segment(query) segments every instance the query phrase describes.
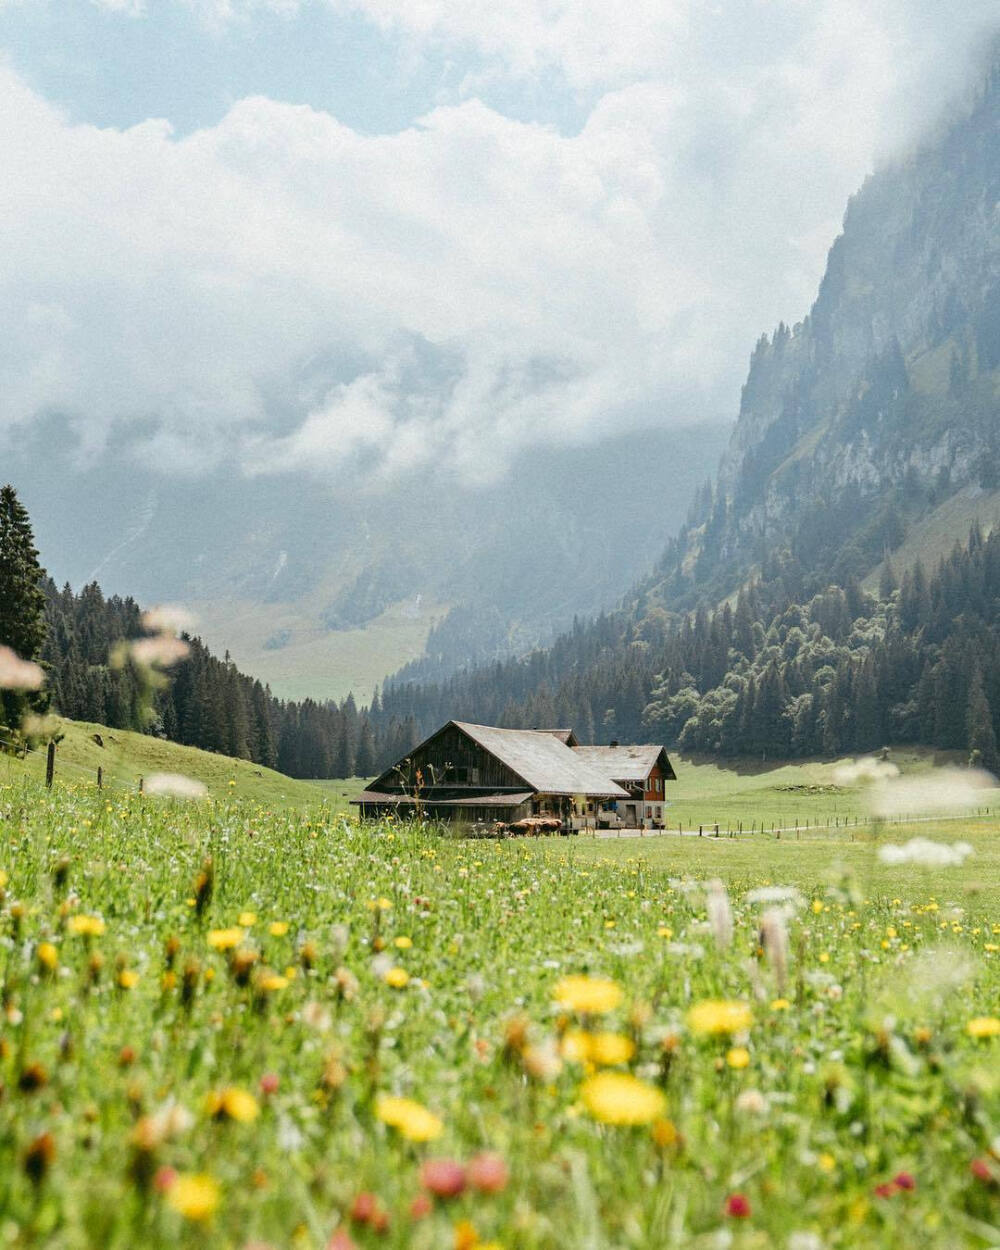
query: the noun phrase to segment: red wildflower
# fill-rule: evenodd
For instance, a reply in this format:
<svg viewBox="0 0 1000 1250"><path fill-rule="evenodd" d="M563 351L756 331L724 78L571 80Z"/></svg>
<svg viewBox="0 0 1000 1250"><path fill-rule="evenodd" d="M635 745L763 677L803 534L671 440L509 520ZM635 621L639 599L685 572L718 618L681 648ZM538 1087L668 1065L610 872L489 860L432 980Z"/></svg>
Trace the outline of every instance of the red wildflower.
<svg viewBox="0 0 1000 1250"><path fill-rule="evenodd" d="M988 1159L984 1158L974 1158L970 1164L970 1170L973 1176L978 1180L984 1183L993 1185L998 1183L998 1176Z"/></svg>
<svg viewBox="0 0 1000 1250"><path fill-rule="evenodd" d="M278 1091L279 1085L279 1078L277 1074L268 1072L263 1074L260 1078L259 1083L260 1092L265 1096L269 1096L274 1094Z"/></svg>
<svg viewBox="0 0 1000 1250"><path fill-rule="evenodd" d="M907 1191L913 1191L916 1187L916 1182L914 1177L909 1172L900 1172L895 1177L893 1182L897 1189Z"/></svg>
<svg viewBox="0 0 1000 1250"><path fill-rule="evenodd" d="M499 1193L507 1186L509 1179L509 1170L503 1158L496 1153L482 1152L471 1159L467 1167L467 1179L473 1187L483 1193Z"/></svg>
<svg viewBox="0 0 1000 1250"><path fill-rule="evenodd" d="M426 1193L420 1193L415 1197L410 1205L409 1212L410 1216L413 1221L417 1221L427 1217L433 1209L433 1205L430 1199Z"/></svg>
<svg viewBox="0 0 1000 1250"><path fill-rule="evenodd" d="M888 1198L893 1196L897 1191L897 1187L894 1181L890 1181L881 1183L875 1186L873 1191L875 1195L880 1198Z"/></svg>
<svg viewBox="0 0 1000 1250"><path fill-rule="evenodd" d="M732 1218L742 1219L750 1216L751 1212L751 1208L749 1200L744 1194L736 1193L729 1196L726 1201L725 1208L726 1215Z"/></svg>
<svg viewBox="0 0 1000 1250"><path fill-rule="evenodd" d="M373 1223L378 1211L378 1201L377 1196L369 1192L361 1192L355 1198L348 1213L350 1221L360 1224Z"/></svg>
<svg viewBox="0 0 1000 1250"><path fill-rule="evenodd" d="M466 1173L462 1165L452 1159L430 1159L425 1162L421 1171L421 1184L438 1198L451 1198L460 1195L466 1187Z"/></svg>

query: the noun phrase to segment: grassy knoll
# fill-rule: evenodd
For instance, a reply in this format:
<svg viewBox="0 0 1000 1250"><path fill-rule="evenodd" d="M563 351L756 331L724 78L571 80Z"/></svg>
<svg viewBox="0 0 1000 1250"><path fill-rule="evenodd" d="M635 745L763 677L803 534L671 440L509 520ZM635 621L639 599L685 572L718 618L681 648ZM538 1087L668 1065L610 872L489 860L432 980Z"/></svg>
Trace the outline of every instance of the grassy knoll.
<svg viewBox="0 0 1000 1250"><path fill-rule="evenodd" d="M293 779L259 765L188 747L138 733L114 729L102 725L62 720L59 727L64 736L57 746L57 783L88 789L95 786L98 766L103 769L105 785L135 791L139 778L162 772L182 774L205 783L211 796L253 800L266 806L311 807L324 802L334 811L348 810L348 801L364 784L357 781L338 782L320 789L313 782ZM24 775L36 778L44 777L44 751L32 753L25 762L0 755L0 779L13 780ZM98 745L94 735L99 736L104 745Z"/></svg>
<svg viewBox="0 0 1000 1250"><path fill-rule="evenodd" d="M741 821L747 830L752 825L786 827L813 825L863 818L867 811L863 789L838 786L833 779L837 761L815 761L771 764L751 760L727 761L677 757L673 760L679 780L666 786L667 803L666 824L676 827L679 822L687 829L719 823L723 831L738 828ZM890 757L904 775L924 774L951 757L922 748L893 749Z"/></svg>
<svg viewBox="0 0 1000 1250"><path fill-rule="evenodd" d="M883 871L873 887L871 846L828 839L477 842L253 801L150 802L127 790L45 789L24 776L0 783L0 1089L0 1228L4 1245L19 1250L228 1250L579 1249L830 1250L918 1245L929 1250L1000 1245L1000 903L996 886L998 830L989 821L920 832L969 837L977 852L958 868ZM760 900L746 890L762 883L798 884L800 894ZM709 875L729 879L729 897L696 883Z"/></svg>

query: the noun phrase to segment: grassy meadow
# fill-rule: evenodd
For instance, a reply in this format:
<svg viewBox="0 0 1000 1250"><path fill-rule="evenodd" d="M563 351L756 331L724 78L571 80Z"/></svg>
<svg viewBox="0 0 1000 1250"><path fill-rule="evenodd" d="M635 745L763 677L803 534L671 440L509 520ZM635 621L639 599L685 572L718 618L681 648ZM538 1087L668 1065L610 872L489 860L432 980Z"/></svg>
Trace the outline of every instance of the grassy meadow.
<svg viewBox="0 0 1000 1250"><path fill-rule="evenodd" d="M0 909L0 1241L7 1247L213 1247L327 1250L356 1248L771 1247L793 1250L873 1246L990 1247L1000 1243L1000 826L992 820L785 837L472 842L400 826L365 827L321 804L299 809L248 795L183 803L74 783L48 791L23 770L0 777L2 905ZM974 846L957 867L886 867L877 844L917 835Z"/></svg>

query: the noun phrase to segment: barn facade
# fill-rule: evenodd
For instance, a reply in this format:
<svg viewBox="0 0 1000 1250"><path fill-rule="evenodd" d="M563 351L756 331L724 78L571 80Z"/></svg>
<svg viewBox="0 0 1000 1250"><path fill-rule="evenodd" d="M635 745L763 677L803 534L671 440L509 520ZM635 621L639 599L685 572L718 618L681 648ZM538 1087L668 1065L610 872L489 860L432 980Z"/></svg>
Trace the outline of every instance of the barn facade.
<svg viewBox="0 0 1000 1250"><path fill-rule="evenodd" d="M471 824L514 823L531 818L548 818L568 830L631 819L642 822L645 803L634 799L635 792L660 796L649 808L662 810L662 783L675 776L663 748L581 748L571 730L516 730L451 721L379 776L354 802L366 818L419 813L427 817ZM604 750L644 751L646 755L626 760L625 755L606 758L594 753ZM651 764L647 774L639 778L637 771L645 759ZM624 782L612 777L609 765L622 770ZM625 811L630 802L636 811Z"/></svg>

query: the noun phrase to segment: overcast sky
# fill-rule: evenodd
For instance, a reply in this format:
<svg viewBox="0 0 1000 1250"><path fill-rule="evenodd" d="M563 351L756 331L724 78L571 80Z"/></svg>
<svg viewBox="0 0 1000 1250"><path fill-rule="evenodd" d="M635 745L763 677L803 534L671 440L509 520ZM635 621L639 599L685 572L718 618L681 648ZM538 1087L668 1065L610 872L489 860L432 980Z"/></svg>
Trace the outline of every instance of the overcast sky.
<svg viewBox="0 0 1000 1250"><path fill-rule="evenodd" d="M62 413L74 423L85 456L127 433L164 472L194 472L222 461L252 473L301 468L340 479L361 464L386 481L441 462L474 481L501 473L513 452L538 444L597 440L606 430L734 417L749 352L759 332L807 313L848 197L876 163L903 152L973 78L997 0L628 0L139 0L0 0L0 436L12 438L40 414Z"/></svg>

